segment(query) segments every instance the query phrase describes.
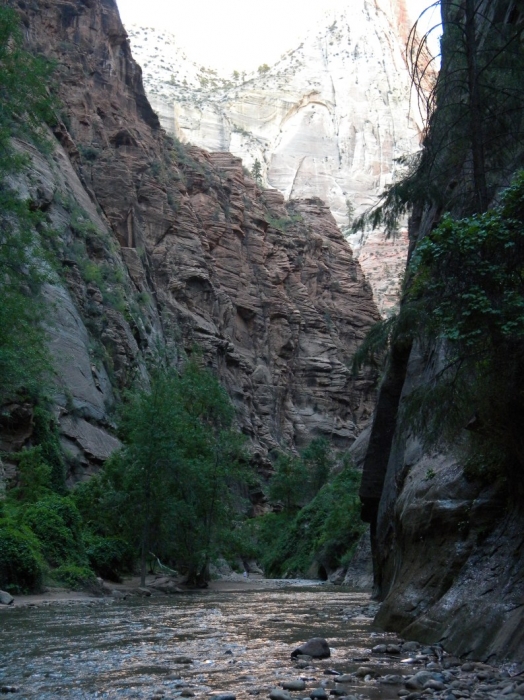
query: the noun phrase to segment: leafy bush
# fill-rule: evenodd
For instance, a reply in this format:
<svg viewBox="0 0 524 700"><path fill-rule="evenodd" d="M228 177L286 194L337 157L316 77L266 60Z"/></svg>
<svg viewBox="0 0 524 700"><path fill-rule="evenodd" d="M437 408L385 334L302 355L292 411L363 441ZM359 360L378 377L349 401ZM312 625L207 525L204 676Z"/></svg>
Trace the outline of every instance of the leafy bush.
<svg viewBox="0 0 524 700"><path fill-rule="evenodd" d="M8 521L0 522L0 587L14 593L25 593L36 592L41 589L44 563L41 555L39 541L26 527L17 527Z"/></svg>
<svg viewBox="0 0 524 700"><path fill-rule="evenodd" d="M67 562L78 564L86 564L86 558L81 536L82 523L80 514L72 500L68 497L50 496L27 507L22 514L23 523L30 528L40 542L42 552L45 558L51 566L59 566Z"/></svg>
<svg viewBox="0 0 524 700"><path fill-rule="evenodd" d="M52 469L42 458L42 446L36 446L31 448L25 448L17 455L18 461L19 486L11 490L10 494L10 498L15 498L20 501L29 502L34 502L50 493L50 488Z"/></svg>
<svg viewBox="0 0 524 700"><path fill-rule="evenodd" d="M90 584L94 583L96 578L94 573L89 568L72 564L65 564L53 570L53 577L57 582L62 583L71 589L76 590L84 588Z"/></svg>
<svg viewBox="0 0 524 700"><path fill-rule="evenodd" d="M293 517L287 511L280 514L271 513L259 519L257 524L259 541L261 550L261 561L266 574L272 576L295 575L304 575L315 562L328 570L336 569L342 562L346 562L363 531L363 525L360 519L360 506L358 495L360 474L350 466L346 466L331 482L323 486L314 499Z"/></svg>
<svg viewBox="0 0 524 700"><path fill-rule="evenodd" d="M133 565L134 555L133 550L125 540L117 537L103 537L95 535L87 535L85 539L86 554L92 569L102 578L117 582L121 580L120 573L130 571Z"/></svg>

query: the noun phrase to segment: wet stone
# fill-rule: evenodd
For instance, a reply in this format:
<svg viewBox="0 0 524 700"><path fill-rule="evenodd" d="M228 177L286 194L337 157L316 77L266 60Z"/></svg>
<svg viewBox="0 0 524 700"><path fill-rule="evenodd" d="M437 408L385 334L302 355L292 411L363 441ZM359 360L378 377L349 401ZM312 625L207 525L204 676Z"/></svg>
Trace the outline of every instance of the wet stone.
<svg viewBox="0 0 524 700"><path fill-rule="evenodd" d="M365 666L363 666L358 668L355 672L355 676L359 678L363 678L368 675L372 676L376 676L377 674L376 670L373 668Z"/></svg>
<svg viewBox="0 0 524 700"><path fill-rule="evenodd" d="M14 601L14 599L8 592L0 590L0 604L5 605L12 605Z"/></svg>
<svg viewBox="0 0 524 700"><path fill-rule="evenodd" d="M184 656L179 656L181 657L176 657L172 659L172 663L177 664L188 665L193 663L193 661L191 658Z"/></svg>
<svg viewBox="0 0 524 700"><path fill-rule="evenodd" d="M225 693L225 694L214 695L212 700L236 700L236 695L232 694Z"/></svg>
<svg viewBox="0 0 524 700"><path fill-rule="evenodd" d="M284 690L297 691L304 690L306 686L305 680L292 680L290 681L285 681L281 684Z"/></svg>
<svg viewBox="0 0 524 700"><path fill-rule="evenodd" d="M387 674L379 679L381 684L400 685L405 681L402 675L395 674Z"/></svg>
<svg viewBox="0 0 524 700"><path fill-rule="evenodd" d="M313 700L325 700L328 696L327 692L326 692L325 688L316 688L310 692L309 697Z"/></svg>
<svg viewBox="0 0 524 700"><path fill-rule="evenodd" d="M345 689L336 687L332 689L331 689L329 693L331 695L335 696L342 697L346 695L346 693Z"/></svg>
<svg viewBox="0 0 524 700"><path fill-rule="evenodd" d="M400 654L401 650L400 646L395 644L388 644L386 647L386 653L388 654L395 655Z"/></svg>
<svg viewBox="0 0 524 700"><path fill-rule="evenodd" d="M269 696L270 700L289 700L291 699L291 695L287 691L279 689L280 688L275 688L270 691Z"/></svg>
<svg viewBox="0 0 524 700"><path fill-rule="evenodd" d="M385 654L387 650L387 645L385 644L378 644L373 647L371 651L375 654Z"/></svg>
<svg viewBox="0 0 524 700"><path fill-rule="evenodd" d="M336 680L337 683L346 683L354 681L354 677L352 675L348 674L343 674L339 676L338 676Z"/></svg>

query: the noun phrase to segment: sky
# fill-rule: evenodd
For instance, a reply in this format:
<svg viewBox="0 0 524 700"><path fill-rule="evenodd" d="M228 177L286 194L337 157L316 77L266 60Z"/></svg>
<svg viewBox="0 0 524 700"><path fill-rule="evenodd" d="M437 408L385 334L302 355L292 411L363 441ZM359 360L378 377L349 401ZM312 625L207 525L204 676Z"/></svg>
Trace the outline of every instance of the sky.
<svg viewBox="0 0 524 700"><path fill-rule="evenodd" d="M132 24L163 29L172 33L190 58L207 66L216 68L224 75L229 75L233 70L244 71L254 70L263 63L273 64L286 50L295 48L304 34L312 28L325 11L352 4L350 0L243 0L116 0L124 25ZM432 0L407 0L408 9L414 20L430 4ZM438 12L433 12L433 17L438 18Z"/></svg>

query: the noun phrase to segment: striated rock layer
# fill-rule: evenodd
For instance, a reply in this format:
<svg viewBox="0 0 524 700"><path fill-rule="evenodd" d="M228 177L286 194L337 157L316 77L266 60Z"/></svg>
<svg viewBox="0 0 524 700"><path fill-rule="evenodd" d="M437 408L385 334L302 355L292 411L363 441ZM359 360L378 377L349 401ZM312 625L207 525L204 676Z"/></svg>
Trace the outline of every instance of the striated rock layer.
<svg viewBox="0 0 524 700"><path fill-rule="evenodd" d="M276 64L257 74L237 76L228 81L221 79L212 71L197 67L177 47L175 38L166 32L145 28L130 28L133 49L145 72L145 84L152 104L167 131L181 140L212 150L229 151L242 158L249 169L257 158L261 164L263 180L283 193L286 198L320 197L327 202L339 225L344 228L353 214L360 214L377 201L386 186L392 182L398 167L397 159L418 150L421 130L420 118L404 56L410 24L404 0L353 0L346 10L326 19L324 24L314 29L297 48L284 54ZM400 265L404 264L407 250L405 236L390 245L386 259L371 260L376 249L376 235L369 237L351 236L351 243L370 279L380 310L385 311L396 303Z"/></svg>
<svg viewBox="0 0 524 700"><path fill-rule="evenodd" d="M51 156L43 155L27 144L18 145L32 156L32 168L17 184L57 231L54 247L62 271L46 291L50 303L49 337L56 364L56 404L63 443L70 456L70 481L87 477L117 445L110 416L120 392L138 376L147 383L147 358L160 343L168 345L179 363L199 345L205 363L216 370L237 409L239 427L249 436L254 463L268 468L271 449L301 447L317 436L327 436L340 448L348 448L368 421L374 400L372 375L353 379L348 369L353 353L378 315L370 288L327 207L318 199L308 197L286 204L277 190L261 190L243 172L241 160L226 152L212 154L169 141L145 96L139 67L133 60L114 0L51 0L37 7L21 1L12 3L20 12L31 48L57 61L58 84L63 106ZM31 432L31 414L17 422L14 407L12 421L25 441Z"/></svg>

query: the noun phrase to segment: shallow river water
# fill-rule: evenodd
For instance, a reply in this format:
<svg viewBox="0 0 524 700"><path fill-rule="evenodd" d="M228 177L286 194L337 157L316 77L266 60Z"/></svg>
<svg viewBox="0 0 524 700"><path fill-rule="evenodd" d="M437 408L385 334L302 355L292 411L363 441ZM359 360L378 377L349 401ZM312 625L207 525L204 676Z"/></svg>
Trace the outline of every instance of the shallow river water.
<svg viewBox="0 0 524 700"><path fill-rule="evenodd" d="M370 647L389 637L372 633L368 594L317 586L306 588L287 588L268 590L191 593L147 599L89 601L14 609L0 615L0 686L17 686L18 692L13 698L144 698L205 697L227 692L242 700L267 697L270 690L286 680L305 678L307 690L291 695L298 700L322 684L334 685L324 670L333 669L346 673L354 671L370 657ZM310 668L298 669L290 658L291 650L312 637L326 637L333 653L330 659L312 662ZM396 699L398 689L356 680L346 685L347 693L367 698ZM381 673L399 672L393 662L382 661Z"/></svg>

